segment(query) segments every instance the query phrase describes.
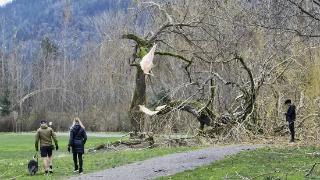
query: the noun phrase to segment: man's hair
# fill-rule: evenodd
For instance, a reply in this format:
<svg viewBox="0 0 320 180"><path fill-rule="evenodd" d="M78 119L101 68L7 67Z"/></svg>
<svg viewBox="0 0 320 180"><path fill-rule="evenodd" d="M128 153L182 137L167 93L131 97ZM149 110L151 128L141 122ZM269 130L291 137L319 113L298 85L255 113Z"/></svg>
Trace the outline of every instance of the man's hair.
<svg viewBox="0 0 320 180"><path fill-rule="evenodd" d="M284 104L291 104L291 100L289 99L287 99Z"/></svg>
<svg viewBox="0 0 320 180"><path fill-rule="evenodd" d="M41 119L40 124L46 124L48 122L46 120L42 120Z"/></svg>

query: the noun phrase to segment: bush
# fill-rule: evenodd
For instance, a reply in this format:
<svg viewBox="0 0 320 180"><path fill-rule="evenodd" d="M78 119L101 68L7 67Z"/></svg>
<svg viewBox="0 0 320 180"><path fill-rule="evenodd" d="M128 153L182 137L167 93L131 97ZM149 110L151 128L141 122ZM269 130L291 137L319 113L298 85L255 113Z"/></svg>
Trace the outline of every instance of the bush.
<svg viewBox="0 0 320 180"><path fill-rule="evenodd" d="M10 132L14 131L15 123L13 117L9 116L3 116L5 117L0 117L0 132Z"/></svg>

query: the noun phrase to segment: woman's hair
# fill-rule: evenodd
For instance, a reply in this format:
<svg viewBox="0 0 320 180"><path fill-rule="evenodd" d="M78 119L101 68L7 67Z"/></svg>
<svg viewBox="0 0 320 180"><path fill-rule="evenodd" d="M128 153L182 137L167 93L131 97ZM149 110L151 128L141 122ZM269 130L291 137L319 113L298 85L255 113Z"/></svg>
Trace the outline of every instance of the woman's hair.
<svg viewBox="0 0 320 180"><path fill-rule="evenodd" d="M72 128L75 124L79 124L84 130L85 128L85 127L82 123L79 117L75 117L73 120Z"/></svg>

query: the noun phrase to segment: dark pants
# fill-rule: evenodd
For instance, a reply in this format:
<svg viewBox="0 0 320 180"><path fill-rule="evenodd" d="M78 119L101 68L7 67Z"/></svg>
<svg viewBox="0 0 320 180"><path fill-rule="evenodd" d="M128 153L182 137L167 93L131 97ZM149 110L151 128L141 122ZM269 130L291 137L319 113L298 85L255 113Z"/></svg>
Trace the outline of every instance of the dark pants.
<svg viewBox="0 0 320 180"><path fill-rule="evenodd" d="M73 153L73 158L75 170L79 170L79 172L82 172L83 170L83 162L82 155L84 154L80 153ZM77 161L79 160L79 167Z"/></svg>
<svg viewBox="0 0 320 180"><path fill-rule="evenodd" d="M295 132L294 127L294 121L290 122L289 123L289 128L291 136L291 141L294 141Z"/></svg>

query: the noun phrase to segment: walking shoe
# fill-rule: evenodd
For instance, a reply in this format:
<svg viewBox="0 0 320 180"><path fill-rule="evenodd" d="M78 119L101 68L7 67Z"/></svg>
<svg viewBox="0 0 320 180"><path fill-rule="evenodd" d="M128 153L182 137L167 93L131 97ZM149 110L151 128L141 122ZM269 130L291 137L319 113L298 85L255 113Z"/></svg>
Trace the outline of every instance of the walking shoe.
<svg viewBox="0 0 320 180"><path fill-rule="evenodd" d="M53 169L51 164L49 168L49 173L53 173Z"/></svg>
<svg viewBox="0 0 320 180"><path fill-rule="evenodd" d="M48 170L45 170L45 174L43 175L47 176L48 174Z"/></svg>
<svg viewBox="0 0 320 180"><path fill-rule="evenodd" d="M75 173L79 172L79 168L78 165L75 165L74 168L74 173Z"/></svg>
<svg viewBox="0 0 320 180"><path fill-rule="evenodd" d="M80 176L81 175L83 174L83 170L81 168L79 171Z"/></svg>

